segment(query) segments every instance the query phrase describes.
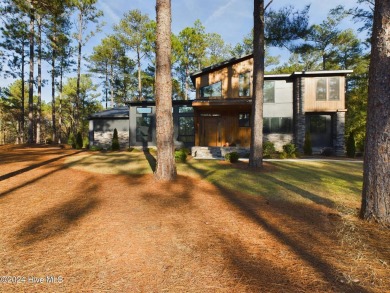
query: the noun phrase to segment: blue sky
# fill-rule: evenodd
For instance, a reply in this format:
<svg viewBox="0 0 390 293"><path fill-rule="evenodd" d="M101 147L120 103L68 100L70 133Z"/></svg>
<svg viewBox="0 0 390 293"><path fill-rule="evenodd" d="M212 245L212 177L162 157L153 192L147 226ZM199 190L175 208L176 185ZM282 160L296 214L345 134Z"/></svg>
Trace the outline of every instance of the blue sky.
<svg viewBox="0 0 390 293"><path fill-rule="evenodd" d="M253 25L253 0L172 0L172 31L176 34L186 27L192 26L198 18L206 28L206 32L211 33L215 32L221 35L225 42L234 45L241 41L250 32ZM113 25L117 24L125 12L135 9L139 9L143 13L148 15L150 19L155 19L155 0L98 0L98 8L104 12L104 16L100 19L106 23L101 32L94 36L83 50L85 56L89 55L93 47L99 44L101 39L113 31ZM340 4L341 0L304 0L292 2L291 0L274 0L270 7L275 10L284 6L292 5L299 10L311 3L310 14L310 23L319 23L326 18L329 10ZM271 55L281 55L282 61L288 59L288 54L275 48L270 50ZM50 82L43 89L43 97L45 101L50 101ZM348 8L356 5L356 0L343 0L342 3ZM349 20L344 22L344 28L357 26ZM0 85L5 86L13 81L9 79L0 81ZM47 65L43 64L43 71L47 73Z"/></svg>
<svg viewBox="0 0 390 293"><path fill-rule="evenodd" d="M196 19L200 19L207 32L215 32L220 34L226 42L234 45L242 40L244 36L249 33L253 24L253 0L172 0L172 31L177 34L184 28L188 26L192 26ZM155 0L98 0L99 7L105 14L104 18L107 24L105 28L105 33L111 32L112 24L118 23L124 12L134 9L139 9L143 13L148 14L151 19L155 19ZM342 3L347 7L355 6L356 0L304 0L291 2L291 0L274 0L269 8L276 9L289 5L293 5L300 10L306 5L311 4L310 15L310 23L318 23L325 19L330 9Z"/></svg>

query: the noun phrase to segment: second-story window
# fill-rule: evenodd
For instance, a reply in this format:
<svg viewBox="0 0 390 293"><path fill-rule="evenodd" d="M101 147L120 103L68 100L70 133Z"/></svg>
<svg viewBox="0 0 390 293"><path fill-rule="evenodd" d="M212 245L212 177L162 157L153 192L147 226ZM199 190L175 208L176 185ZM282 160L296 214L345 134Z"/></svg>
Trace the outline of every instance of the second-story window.
<svg viewBox="0 0 390 293"><path fill-rule="evenodd" d="M214 83L207 86L201 87L200 91L201 97L202 98L218 98L222 97L222 82L220 81L215 83Z"/></svg>
<svg viewBox="0 0 390 293"><path fill-rule="evenodd" d="M321 77L316 79L316 100L319 101L336 101L340 100L340 78L338 77Z"/></svg>
<svg viewBox="0 0 390 293"><path fill-rule="evenodd" d="M242 97L246 97L250 96L250 72L246 72L239 75L239 96Z"/></svg>
<svg viewBox="0 0 390 293"><path fill-rule="evenodd" d="M264 81L264 103L275 103L275 81Z"/></svg>

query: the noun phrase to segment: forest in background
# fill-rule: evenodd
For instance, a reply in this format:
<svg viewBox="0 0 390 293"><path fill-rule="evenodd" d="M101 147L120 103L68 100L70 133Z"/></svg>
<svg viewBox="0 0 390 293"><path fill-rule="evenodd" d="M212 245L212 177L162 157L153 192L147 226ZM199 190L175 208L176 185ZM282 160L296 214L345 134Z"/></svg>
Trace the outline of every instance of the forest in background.
<svg viewBox="0 0 390 293"><path fill-rule="evenodd" d="M153 100L155 91L155 36L156 22L138 10L128 10L114 27L113 34L105 36L87 57L84 52L85 47L94 35L103 29L102 14L96 7L97 0L12 0L1 0L0 5L1 12L0 51L0 74L15 81L7 87L1 88L0 103L0 144L33 142L37 143L50 142L66 143L69 137L79 132L86 136L88 129L87 118L91 113L135 100ZM363 151L368 91L368 70L373 10L373 0L357 0L356 7L349 9L339 6L329 11L328 18L319 24L308 25L309 6L299 12L292 6L273 11L271 4L266 11L266 54L265 59L266 73L289 73L294 71L351 69L355 72L348 77L346 137L353 133L359 150ZM190 74L200 69L228 59L252 53L253 35L250 31L237 45L227 44L219 34L207 32L207 28L198 20L191 27L187 27L172 36L172 82L173 99L190 99L194 90L189 79ZM278 56L272 56L272 47L286 48L291 54L288 61L281 63ZM357 22L360 28L358 34L351 29L340 29L340 22L345 19ZM50 102L42 98L42 86L51 86ZM295 25L299 23L299 34L294 34ZM81 73L81 67L88 67L88 73ZM49 70L41 71L44 63ZM87 29L94 23L94 31Z"/></svg>

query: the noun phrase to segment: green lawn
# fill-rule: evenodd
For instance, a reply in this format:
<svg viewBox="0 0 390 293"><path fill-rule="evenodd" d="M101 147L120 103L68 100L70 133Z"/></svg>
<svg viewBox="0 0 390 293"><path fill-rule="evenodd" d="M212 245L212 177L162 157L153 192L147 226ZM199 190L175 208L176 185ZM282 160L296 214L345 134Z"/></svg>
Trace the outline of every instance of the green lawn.
<svg viewBox="0 0 390 293"><path fill-rule="evenodd" d="M178 163L177 166L179 175L194 176L202 178L221 188L232 190L263 197L269 200L280 200L309 203L315 203L334 208L344 213L355 214L360 205L362 182L362 162L326 161L322 162L290 161L266 162L264 171L259 172L247 169L244 162L238 165L222 163L214 160L196 160L192 159L184 163ZM135 174L152 174L153 158L150 154L146 157L144 153L139 151L131 152L97 153L87 153L67 161L72 167L100 173L136 175Z"/></svg>

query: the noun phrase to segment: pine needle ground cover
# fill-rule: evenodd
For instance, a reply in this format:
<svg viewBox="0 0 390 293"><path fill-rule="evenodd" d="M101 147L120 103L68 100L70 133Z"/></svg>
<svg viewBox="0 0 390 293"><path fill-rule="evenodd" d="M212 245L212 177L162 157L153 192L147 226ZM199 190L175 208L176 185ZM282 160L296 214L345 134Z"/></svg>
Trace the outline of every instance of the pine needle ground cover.
<svg viewBox="0 0 390 293"><path fill-rule="evenodd" d="M227 162L189 160L185 163L178 163L179 179L173 183L156 183L152 176L153 154L140 152L82 152L52 148L2 147L0 151L0 216L2 225L0 229L0 271L2 292L91 292L95 291L132 292L384 292L390 288L389 268L390 253L389 248L390 238L389 229L357 220L362 181L362 164L345 162L266 162L263 171L248 170L246 163L231 164Z"/></svg>

